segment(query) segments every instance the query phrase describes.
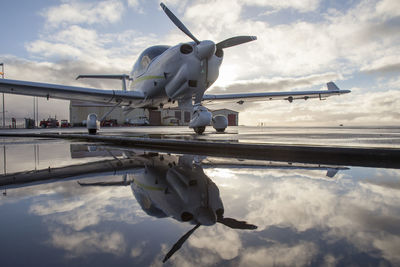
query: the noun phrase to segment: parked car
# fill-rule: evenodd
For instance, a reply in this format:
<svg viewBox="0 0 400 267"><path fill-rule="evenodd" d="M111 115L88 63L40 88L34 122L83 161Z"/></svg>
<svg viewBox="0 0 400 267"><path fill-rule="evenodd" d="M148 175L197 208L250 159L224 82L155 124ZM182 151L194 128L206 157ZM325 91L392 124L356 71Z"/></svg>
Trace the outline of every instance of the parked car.
<svg viewBox="0 0 400 267"><path fill-rule="evenodd" d="M149 121L146 116L139 116L139 117L131 119L126 119L126 123L131 125L140 126L144 126L149 125Z"/></svg>
<svg viewBox="0 0 400 267"><path fill-rule="evenodd" d="M118 126L118 123L116 119L111 119L109 120L105 120L101 122L101 126L104 127L113 127Z"/></svg>
<svg viewBox="0 0 400 267"><path fill-rule="evenodd" d="M67 122L69 121L67 120L61 120L61 128L66 128L71 127L71 124Z"/></svg>
<svg viewBox="0 0 400 267"><path fill-rule="evenodd" d="M57 119L53 118L49 118L46 120L43 119L40 123L39 126L43 128L52 128L59 127L59 123Z"/></svg>

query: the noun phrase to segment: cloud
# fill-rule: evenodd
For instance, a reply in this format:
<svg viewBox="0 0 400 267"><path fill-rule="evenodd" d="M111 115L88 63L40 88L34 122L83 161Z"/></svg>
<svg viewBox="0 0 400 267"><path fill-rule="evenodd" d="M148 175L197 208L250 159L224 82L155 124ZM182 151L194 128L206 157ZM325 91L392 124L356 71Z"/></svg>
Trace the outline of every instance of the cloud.
<svg viewBox="0 0 400 267"><path fill-rule="evenodd" d="M139 13L144 14L144 11L142 7L140 6L142 5L141 1L137 0L127 0L127 2L128 6Z"/></svg>
<svg viewBox="0 0 400 267"><path fill-rule="evenodd" d="M331 73L315 74L311 75L302 77L276 77L269 79L256 79L244 81L237 81L224 87L218 86L211 87L213 88L208 91L211 93L235 93L256 92L287 91L292 90L296 88L300 88L309 87L322 84L333 80L337 80L342 78L342 76L338 74L329 72Z"/></svg>
<svg viewBox="0 0 400 267"><path fill-rule="evenodd" d="M399 1L393 0L382 0L377 3L376 8L377 14L386 16L385 17L385 18L389 18L393 17L400 16L400 5Z"/></svg>
<svg viewBox="0 0 400 267"><path fill-rule="evenodd" d="M286 1L272 0L249 0L244 2L245 6L246 5L252 6L251 5L263 7L270 7L274 9L275 10L286 9L291 8L289 9L294 9L300 12L308 12L316 10L319 6L320 4L320 0L308 0L304 1L300 0L290 0Z"/></svg>
<svg viewBox="0 0 400 267"><path fill-rule="evenodd" d="M121 19L121 15L124 10L124 6L120 1L110 0L111 1L106 1L91 3L83 3L76 1L72 1L68 3L64 3L58 6L54 6L46 9L40 14L46 19L46 24L51 27L57 27L61 25L76 24L92 24L99 23L103 24L108 23L115 23Z"/></svg>
<svg viewBox="0 0 400 267"><path fill-rule="evenodd" d="M368 73L392 73L397 74L395 73L400 73L400 59L399 61L400 53L399 55L395 55L385 56L381 58L375 60L369 64L361 68L361 71Z"/></svg>
<svg viewBox="0 0 400 267"><path fill-rule="evenodd" d="M41 38L25 45L26 49L35 57L45 61L49 61L56 62L62 60L82 61L88 64L95 64L99 68L106 68L112 66L118 69L125 67L124 72L129 72L132 65L138 54L147 47L156 42L156 38L152 35L146 36L135 31L129 30L116 33L103 33L99 34L96 30L75 25L71 25L63 29L51 32L51 34L41 36Z"/></svg>
<svg viewBox="0 0 400 267"><path fill-rule="evenodd" d="M346 126L382 126L398 125L400 122L400 96L397 90L390 90L382 92L368 92L354 88L349 88L353 93L339 96L331 96L325 101L321 101L317 99L303 100L299 100L291 102L283 101L245 102L243 105L235 104L224 105L224 107L240 111L239 120L239 125L256 125L262 122L266 126L336 126L343 124ZM215 110L221 106L218 103L211 106Z"/></svg>

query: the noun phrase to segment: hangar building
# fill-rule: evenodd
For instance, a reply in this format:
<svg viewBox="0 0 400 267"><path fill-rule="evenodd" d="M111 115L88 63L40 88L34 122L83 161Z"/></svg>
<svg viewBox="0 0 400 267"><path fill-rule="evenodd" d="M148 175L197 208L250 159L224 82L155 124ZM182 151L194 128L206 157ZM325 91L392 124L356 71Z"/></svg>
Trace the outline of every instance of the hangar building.
<svg viewBox="0 0 400 267"><path fill-rule="evenodd" d="M146 117L151 125L157 126L164 125L188 125L191 118L191 110L187 110L176 108L168 108L160 110L135 109L125 115L121 108L115 108L106 118L106 120L117 120L118 124L122 125L128 122L128 121L142 117ZM109 104L101 104L88 102L74 101L70 101L70 123L74 126L79 126L87 119L87 115L94 112L100 118L105 114L110 111L113 105ZM218 115L225 115L228 119L228 126L238 126L238 121L239 113L235 111L227 109L219 109L217 110L210 110L213 114L213 116Z"/></svg>

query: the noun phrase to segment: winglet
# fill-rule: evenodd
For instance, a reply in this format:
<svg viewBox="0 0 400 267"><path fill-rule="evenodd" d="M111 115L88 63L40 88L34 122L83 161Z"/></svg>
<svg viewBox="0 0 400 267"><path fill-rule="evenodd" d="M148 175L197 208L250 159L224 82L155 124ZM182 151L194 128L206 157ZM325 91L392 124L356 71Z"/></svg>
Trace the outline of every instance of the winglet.
<svg viewBox="0 0 400 267"><path fill-rule="evenodd" d="M328 82L327 85L328 90L334 91L338 91L340 90L334 82Z"/></svg>

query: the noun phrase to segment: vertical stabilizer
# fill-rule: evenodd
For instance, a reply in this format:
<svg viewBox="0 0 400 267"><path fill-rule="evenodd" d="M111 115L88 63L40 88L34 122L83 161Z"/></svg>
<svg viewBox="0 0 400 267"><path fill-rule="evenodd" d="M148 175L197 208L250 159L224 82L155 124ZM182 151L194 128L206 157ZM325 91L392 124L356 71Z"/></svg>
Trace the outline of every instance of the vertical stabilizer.
<svg viewBox="0 0 400 267"><path fill-rule="evenodd" d="M328 90L338 91L340 90L334 82L328 82L327 85Z"/></svg>

